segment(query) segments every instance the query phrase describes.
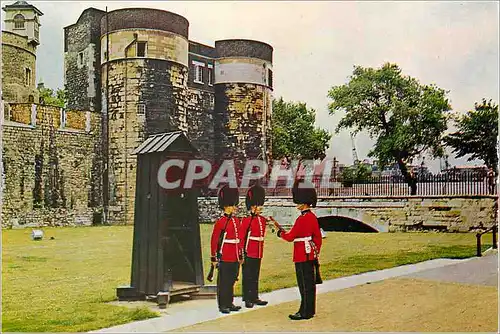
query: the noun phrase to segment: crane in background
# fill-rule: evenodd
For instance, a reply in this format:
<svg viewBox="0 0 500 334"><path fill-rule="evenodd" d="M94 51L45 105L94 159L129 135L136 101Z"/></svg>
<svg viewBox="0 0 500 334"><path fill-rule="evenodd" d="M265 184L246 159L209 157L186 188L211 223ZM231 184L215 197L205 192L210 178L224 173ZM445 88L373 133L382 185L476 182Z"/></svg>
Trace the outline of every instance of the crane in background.
<svg viewBox="0 0 500 334"><path fill-rule="evenodd" d="M360 161L359 161L355 145L354 138L354 134L351 132L350 134L352 147L353 163L353 165L357 165Z"/></svg>

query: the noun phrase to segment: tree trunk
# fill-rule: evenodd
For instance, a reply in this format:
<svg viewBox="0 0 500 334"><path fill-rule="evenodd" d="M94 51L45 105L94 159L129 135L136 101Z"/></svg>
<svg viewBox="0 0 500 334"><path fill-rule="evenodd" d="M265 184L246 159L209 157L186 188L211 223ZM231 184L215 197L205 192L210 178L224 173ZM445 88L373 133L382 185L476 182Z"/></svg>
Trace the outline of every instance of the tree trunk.
<svg viewBox="0 0 500 334"><path fill-rule="evenodd" d="M415 175L410 175L407 168L405 163L400 159L397 162L400 170L406 183L407 183L410 188L410 195L416 195L417 191L417 183Z"/></svg>

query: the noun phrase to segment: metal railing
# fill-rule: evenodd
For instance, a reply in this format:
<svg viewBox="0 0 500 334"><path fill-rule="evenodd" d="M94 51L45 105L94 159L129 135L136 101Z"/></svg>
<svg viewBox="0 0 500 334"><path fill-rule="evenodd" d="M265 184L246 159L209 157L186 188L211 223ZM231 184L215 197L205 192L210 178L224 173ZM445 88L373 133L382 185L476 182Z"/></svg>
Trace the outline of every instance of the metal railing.
<svg viewBox="0 0 500 334"><path fill-rule="evenodd" d="M368 177L362 180L352 181L343 180L339 177L333 177L329 179L330 187L325 187L320 176L314 176L312 180L319 196L345 197L368 196L409 196L411 192L409 186L401 176L386 176ZM452 175L429 175L417 177L416 192L416 196L445 195L494 195L498 194L497 186L484 176L471 173L472 174ZM285 179L280 179L276 182L276 186L272 188L267 187L270 181L268 177L260 180L260 184L266 189L266 196L291 196L292 192ZM218 190L210 190L206 188L202 190L202 196L216 196ZM240 188L240 195L244 197L248 188Z"/></svg>
<svg viewBox="0 0 500 334"><path fill-rule="evenodd" d="M493 238L492 246L493 250L498 248L497 239L498 225L493 225L493 226L484 231L480 232L476 233L477 249L476 255L481 258L482 254L481 239L483 235L491 231L492 233L492 240Z"/></svg>

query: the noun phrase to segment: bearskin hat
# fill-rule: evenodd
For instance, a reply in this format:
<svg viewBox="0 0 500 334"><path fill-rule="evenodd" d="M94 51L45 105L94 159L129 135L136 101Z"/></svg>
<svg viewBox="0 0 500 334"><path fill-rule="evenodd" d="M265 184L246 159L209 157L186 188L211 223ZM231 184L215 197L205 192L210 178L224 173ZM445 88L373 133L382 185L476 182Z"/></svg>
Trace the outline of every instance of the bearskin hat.
<svg viewBox="0 0 500 334"><path fill-rule="evenodd" d="M225 185L219 189L218 196L218 200L219 206L222 210L225 207L231 206L235 206L239 204L239 193L237 188L231 188L227 185Z"/></svg>
<svg viewBox="0 0 500 334"><path fill-rule="evenodd" d="M265 198L265 191L263 187L262 187L258 184L257 184L253 186L247 191L245 203L246 201L246 203L247 210L251 210L251 206L261 206L264 204Z"/></svg>
<svg viewBox="0 0 500 334"><path fill-rule="evenodd" d="M310 182L306 181L300 182L302 180L296 180L292 189L293 201L296 204L307 204L312 207L316 207L317 201L317 194L314 185Z"/></svg>

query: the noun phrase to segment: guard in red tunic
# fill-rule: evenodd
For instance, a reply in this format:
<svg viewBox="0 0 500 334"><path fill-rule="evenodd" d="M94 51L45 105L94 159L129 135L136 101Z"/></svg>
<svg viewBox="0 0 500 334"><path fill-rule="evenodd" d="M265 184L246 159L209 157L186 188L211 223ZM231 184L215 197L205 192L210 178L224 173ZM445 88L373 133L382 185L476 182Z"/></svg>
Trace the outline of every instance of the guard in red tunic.
<svg viewBox="0 0 500 334"><path fill-rule="evenodd" d="M322 243L322 237L317 217L310 210L316 206L317 198L316 191L311 183L302 183L302 185L296 182L293 189L293 200L297 205L297 209L301 211L301 215L296 220L291 230L287 233L271 216L270 218L278 229L278 237L290 242L294 242L294 247L293 260L295 264L296 276L301 298L300 310L296 313L288 316L293 320L311 319L315 314L316 292L316 284L322 283L319 274L319 264L318 259Z"/></svg>
<svg viewBox="0 0 500 334"><path fill-rule="evenodd" d="M267 301L260 300L258 296L258 284L261 264L261 260L263 256L263 250L266 225L266 219L260 215L265 199L265 190L259 185L255 185L248 190L246 197L246 207L250 212L250 216L243 219L241 226L241 233L242 237L240 246L243 250L244 260L242 267L243 275L242 285L243 293L243 299L246 308L251 308L255 305L267 305Z"/></svg>
<svg viewBox="0 0 500 334"><path fill-rule="evenodd" d="M223 313L229 313L232 311L238 311L242 307L233 305L234 289L234 285L237 279L239 270L239 266L243 259L239 239L240 223L239 219L232 216L236 211L239 200L238 189L230 188L226 185L219 190L218 197L219 207L224 211L224 215L219 219L215 223L211 239L211 256L212 266L218 266L217 285L217 298L219 311Z"/></svg>

